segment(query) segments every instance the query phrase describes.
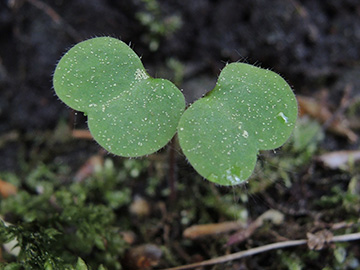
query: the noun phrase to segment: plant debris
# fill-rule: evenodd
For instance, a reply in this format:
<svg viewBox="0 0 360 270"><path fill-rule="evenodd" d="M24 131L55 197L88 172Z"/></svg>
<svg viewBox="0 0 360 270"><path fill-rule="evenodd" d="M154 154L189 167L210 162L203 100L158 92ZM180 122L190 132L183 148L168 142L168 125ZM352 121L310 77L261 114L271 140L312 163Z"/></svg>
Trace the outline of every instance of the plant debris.
<svg viewBox="0 0 360 270"><path fill-rule="evenodd" d="M331 169L338 169L342 168L350 163L355 163L359 161L360 159L360 151L358 150L352 150L354 151L348 150L349 151L343 150L345 151L338 151L326 153L319 156L317 158L318 161L321 162L327 167Z"/></svg>
<svg viewBox="0 0 360 270"><path fill-rule="evenodd" d="M4 181L0 179L0 193L1 197L6 198L17 193L17 187L10 183Z"/></svg>

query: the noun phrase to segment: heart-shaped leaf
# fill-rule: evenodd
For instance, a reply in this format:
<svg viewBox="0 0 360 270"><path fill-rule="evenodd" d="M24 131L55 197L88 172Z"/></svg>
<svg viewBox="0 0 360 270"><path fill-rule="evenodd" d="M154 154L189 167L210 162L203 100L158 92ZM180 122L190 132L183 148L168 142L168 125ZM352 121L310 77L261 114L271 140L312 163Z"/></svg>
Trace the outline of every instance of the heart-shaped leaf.
<svg viewBox="0 0 360 270"><path fill-rule="evenodd" d="M215 88L204 97L192 104L185 112L181 118L178 128L179 140L184 153L197 172L210 181L223 185L235 185L246 181L253 171L256 163L258 151L273 149L281 146L289 137L295 125L297 117L297 104L296 99L289 85L278 75L274 72L243 63L233 63L227 65L221 73Z"/></svg>
<svg viewBox="0 0 360 270"><path fill-rule="evenodd" d="M179 89L168 80L151 78L147 73L142 64L140 59L131 48L118 39L107 37L98 37L79 43L69 50L62 58L58 64L54 74L54 89L59 98L69 106L87 114L90 131L97 142L108 151L121 156L134 157L153 153L166 145L176 132L177 125L185 107L185 100Z"/></svg>

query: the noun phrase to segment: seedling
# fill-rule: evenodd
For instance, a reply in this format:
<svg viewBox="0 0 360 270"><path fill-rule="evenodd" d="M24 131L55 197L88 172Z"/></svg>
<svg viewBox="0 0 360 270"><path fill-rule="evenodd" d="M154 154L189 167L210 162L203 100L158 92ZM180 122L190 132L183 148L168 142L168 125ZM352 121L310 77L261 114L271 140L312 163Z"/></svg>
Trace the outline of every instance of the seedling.
<svg viewBox="0 0 360 270"><path fill-rule="evenodd" d="M88 115L88 123L90 131L96 141L109 152L126 157L134 157L146 155L155 152L167 144L176 132L177 125L185 107L185 100L179 89L168 80L151 78L144 69L140 59L131 48L121 41L113 38L103 37L92 39L79 43L67 52L57 65L54 76L54 87L59 98L69 106Z"/></svg>
<svg viewBox="0 0 360 270"><path fill-rule="evenodd" d="M294 127L297 116L297 102L289 85L277 73L242 63L230 63L224 68L214 89L205 96L194 103L184 112L185 106L184 98L180 90L168 80L150 78L136 53L120 40L108 37L100 37L81 42L68 51L58 63L54 76L54 87L57 94L67 105L88 115L88 123L90 131L97 142L111 153L127 157L135 157L153 153L165 146L178 130L180 145L189 161L198 173L208 180L223 185L233 185L240 184L247 180L253 172L259 150L268 150L280 147L289 137Z"/></svg>
<svg viewBox="0 0 360 270"><path fill-rule="evenodd" d="M297 103L294 95L288 84L278 75L274 72L246 64L238 63L228 64L222 71L215 88L204 97L192 104L184 113L179 124L179 138L180 144L185 154L195 169L208 180L224 185L234 185L242 183L249 178L255 168L258 150L268 150L280 147L289 137L294 127L297 116Z"/></svg>

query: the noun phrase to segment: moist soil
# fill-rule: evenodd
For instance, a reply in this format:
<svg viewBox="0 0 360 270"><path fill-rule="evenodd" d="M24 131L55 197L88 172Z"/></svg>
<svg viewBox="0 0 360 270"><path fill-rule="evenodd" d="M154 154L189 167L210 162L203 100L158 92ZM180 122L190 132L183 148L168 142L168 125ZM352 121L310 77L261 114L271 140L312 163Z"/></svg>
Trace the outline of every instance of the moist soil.
<svg viewBox="0 0 360 270"><path fill-rule="evenodd" d="M358 0L301 1L267 0L196 0L192 1L170 0L145 1L137 0L121 1L99 0L16 0L0 1L0 172L11 172L26 178L25 171L40 162L51 163L57 160L70 166L74 173L91 156L99 152L100 148L94 141L83 140L59 139L61 122L73 129L86 129L86 117L79 113L74 113L57 98L52 87L52 76L57 62L66 51L78 42L96 36L110 36L118 38L129 44L142 59L145 67L152 76L174 80L176 72L168 63L174 60L181 64L181 78L178 82L189 104L213 88L220 70L229 62L245 62L273 70L282 75L294 89L295 94L314 98L335 112L340 106L345 94L348 100L360 100L360 4ZM311 169L322 179L330 179L335 175L313 162L305 168L300 168L297 178L302 180L287 190L283 185L280 192L276 183L249 204L249 213L255 216L270 206L290 209L307 206L306 199L322 195L327 186L320 184L321 190L313 190L315 184L304 185L303 175L311 179ZM358 142L349 142L346 138L326 132L321 148L326 151L358 149ZM226 269L275 269L273 265L266 266L266 257L253 262L247 261L228 265ZM199 242L183 250L181 262L190 262L197 249L204 250L208 241ZM196 174L181 155L178 159L180 178L191 178ZM296 231L302 220L294 218L288 226ZM217 246L220 256L237 250ZM144 23L140 18L145 14L152 18L150 23ZM153 29L157 24L171 30L157 31ZM267 193L279 196L270 200L263 198ZM141 193L141 186L134 185L134 193ZM169 25L174 21L179 23L172 30ZM232 189L222 189L220 193L231 193ZM296 217L306 215L307 211L295 214ZM245 246L256 246L250 239ZM182 234L177 234L173 241L178 241ZM300 194L298 187L307 189ZM160 196L153 201L167 199ZM335 177L341 178L344 174L338 173ZM345 181L350 181L351 175L347 175ZM206 253L200 251L202 258L206 257ZM159 155L167 155L164 149ZM153 239L153 243L159 243L158 239ZM358 248L354 251L360 257ZM301 197L305 192L308 197Z"/></svg>

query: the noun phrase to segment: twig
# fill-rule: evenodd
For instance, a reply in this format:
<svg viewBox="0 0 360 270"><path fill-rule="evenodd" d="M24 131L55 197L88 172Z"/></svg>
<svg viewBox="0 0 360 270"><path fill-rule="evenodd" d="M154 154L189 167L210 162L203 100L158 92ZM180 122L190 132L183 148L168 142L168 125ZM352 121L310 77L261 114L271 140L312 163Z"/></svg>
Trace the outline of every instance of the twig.
<svg viewBox="0 0 360 270"><path fill-rule="evenodd" d="M223 263L254 255L275 249L279 249L289 247L302 245L307 244L307 239L299 239L301 240L296 240L280 242L270 244L235 253L196 263L191 264L182 266L164 269L162 270L184 270L191 269L202 266L206 266ZM360 233L352 233L354 234L349 234L337 236L334 236L330 242L343 242L359 240L360 238Z"/></svg>
<svg viewBox="0 0 360 270"><path fill-rule="evenodd" d="M358 233L348 234L336 236L333 237L332 242L343 242L359 240L360 238L360 232Z"/></svg>
<svg viewBox="0 0 360 270"><path fill-rule="evenodd" d="M353 85L351 84L347 84L345 87L343 95L338 108L329 119L327 119L323 125L324 129L328 129L335 121L340 119L340 118L344 113L350 104L350 93L351 93L353 89Z"/></svg>
<svg viewBox="0 0 360 270"><path fill-rule="evenodd" d="M72 131L72 137L79 139L82 139L93 140L93 136L91 134L89 130L75 129L73 130Z"/></svg>
<svg viewBox="0 0 360 270"><path fill-rule="evenodd" d="M236 221L227 221L225 222L209 224L195 225L194 225L184 230L183 235L185 238L194 239L200 238L205 236L214 235L222 233L224 233L236 230L244 230L246 226L246 224Z"/></svg>
<svg viewBox="0 0 360 270"><path fill-rule="evenodd" d="M76 41L78 42L82 40L82 38L80 35L73 27L63 20L61 16L51 7L47 4L39 0L25 0L29 3L42 11L50 17L53 21L53 22L59 26L63 27L68 34L69 35Z"/></svg>

